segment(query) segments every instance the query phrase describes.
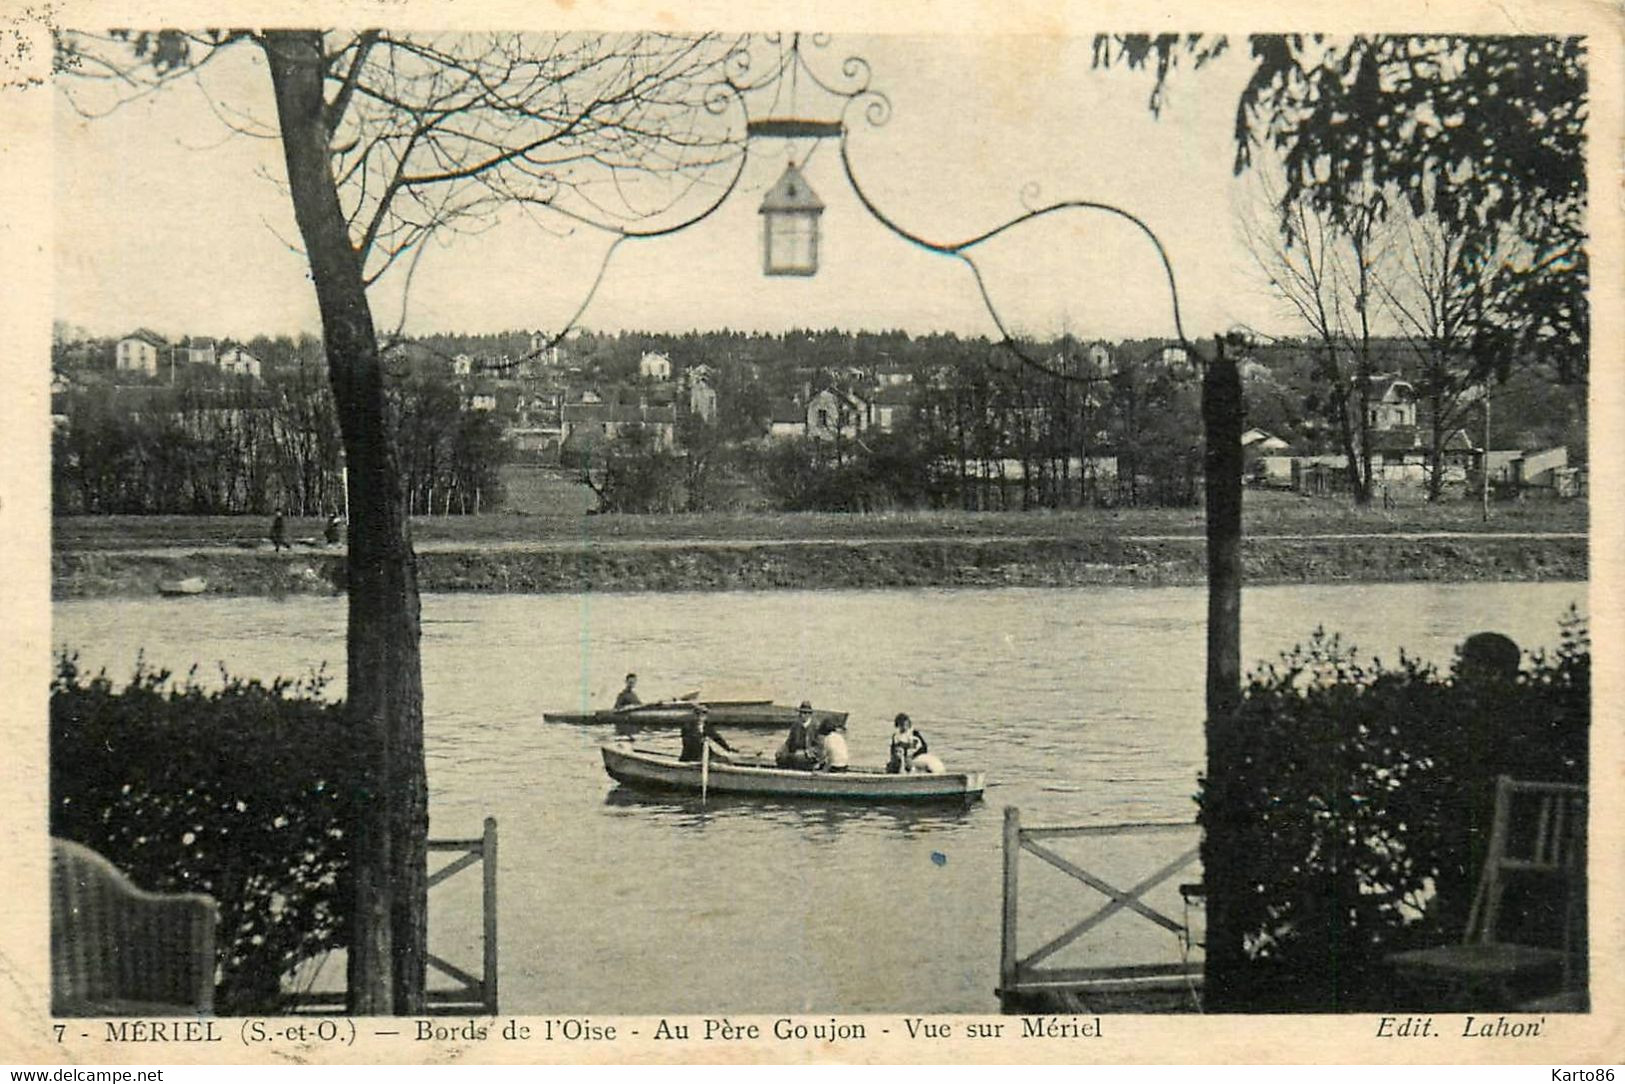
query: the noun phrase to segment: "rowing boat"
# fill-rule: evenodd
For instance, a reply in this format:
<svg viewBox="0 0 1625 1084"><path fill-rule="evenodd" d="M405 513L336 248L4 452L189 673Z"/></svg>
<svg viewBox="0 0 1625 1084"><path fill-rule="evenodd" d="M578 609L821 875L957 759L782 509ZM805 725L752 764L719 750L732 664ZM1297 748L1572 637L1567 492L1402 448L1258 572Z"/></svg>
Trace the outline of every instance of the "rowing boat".
<svg viewBox="0 0 1625 1084"><path fill-rule="evenodd" d="M161 581L158 585L158 591L161 595L170 596L190 596L204 593L207 587L207 582L204 578L195 576L177 580Z"/></svg>
<svg viewBox="0 0 1625 1084"><path fill-rule="evenodd" d="M694 717L697 701L664 701L617 710L605 709L589 712L544 712L544 722L582 725L614 725L618 728L639 728L676 727ZM798 720L798 709L766 701L719 701L703 701L709 710L711 725L742 728L786 728ZM820 724L826 721L845 723L848 713L815 708L815 720Z"/></svg>
<svg viewBox="0 0 1625 1084"><path fill-rule="evenodd" d="M680 761L676 756L619 744L607 744L601 747L606 772L619 783L696 793L704 788L711 793L843 801L867 801L881 803L923 801L979 801L986 783L982 772L892 774L876 769L854 769L842 772L822 772L778 768L761 761L727 762L711 757L703 784L701 763Z"/></svg>

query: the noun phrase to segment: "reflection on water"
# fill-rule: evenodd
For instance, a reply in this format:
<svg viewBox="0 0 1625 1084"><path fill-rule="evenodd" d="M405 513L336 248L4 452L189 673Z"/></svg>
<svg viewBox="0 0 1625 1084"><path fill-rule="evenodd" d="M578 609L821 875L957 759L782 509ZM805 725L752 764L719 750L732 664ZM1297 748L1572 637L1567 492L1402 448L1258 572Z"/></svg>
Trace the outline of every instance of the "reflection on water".
<svg viewBox="0 0 1625 1084"><path fill-rule="evenodd" d="M423 657L432 834L472 837L486 814L499 819L503 1011L511 1012L986 1012L996 1008L1002 806L1019 805L1025 824L1190 820L1201 758L1205 594L1199 588L1067 590L800 592L665 595L431 596L424 599ZM986 801L966 809L849 806L652 794L618 786L604 774L598 748L614 728L542 724L542 710L607 706L631 669L652 698L718 680L793 704L803 698L849 710L853 763L883 763L894 713L907 710L948 766L987 772ZM55 603L55 640L80 651L82 666L123 677L142 648L149 664L212 679L216 660L243 677L299 676L323 664L342 680L344 600L342 598L75 600ZM1558 616L1586 598L1584 584L1402 585L1251 588L1244 597L1244 664L1270 659L1324 624L1369 655L1395 660L1400 649L1448 667L1454 645L1472 631L1498 628L1527 648L1556 644ZM431 896L432 940L465 960L478 934L478 897L453 878ZM1078 886L1037 873L1022 883L1023 907L1054 904L1059 933ZM781 738L775 731L724 731L744 751L768 754ZM674 749L675 731L638 733L637 743ZM1147 949L1131 939L1110 946L1132 960Z"/></svg>

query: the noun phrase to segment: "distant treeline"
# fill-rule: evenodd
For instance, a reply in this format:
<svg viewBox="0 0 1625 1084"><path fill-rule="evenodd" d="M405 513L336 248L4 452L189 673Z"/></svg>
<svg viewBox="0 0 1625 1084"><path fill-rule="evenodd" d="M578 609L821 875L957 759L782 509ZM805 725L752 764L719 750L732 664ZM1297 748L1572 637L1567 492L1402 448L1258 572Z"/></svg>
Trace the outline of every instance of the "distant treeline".
<svg viewBox="0 0 1625 1084"><path fill-rule="evenodd" d="M1202 459L1197 365L1156 339L1103 343L1067 337L1023 344L1020 354L983 338L813 329L768 334L724 331L673 334L579 332L545 353L531 332L423 335L388 352L410 505L416 510L455 513L496 510L503 502L497 470L514 454L502 432L519 420L469 408L473 388L494 381L535 381L610 394L637 394L639 359L648 351L668 355L676 379L702 363L716 392L716 416L706 425L689 416L681 396L674 443L631 429L589 448L549 452L598 493L603 511L648 512L738 507L858 511L885 508L1031 509L1093 505L1184 505L1198 500ZM264 380L232 379L201 372L134 380L111 393L104 378L77 382L57 398L53 501L58 512L266 513L279 507L306 516L336 509L343 501L341 444L318 341L305 337L249 340L264 363ZM1278 341L1258 348L1242 360L1248 422L1287 441L1295 455L1338 452L1310 346ZM1533 371L1515 371L1495 392L1493 446L1533 448L1567 443L1573 460L1585 458L1585 390L1555 384ZM829 439L762 438L826 387L891 399L891 422L842 429ZM57 343L57 359L69 374L99 367L93 342ZM1405 374L1408 354L1397 342L1380 352L1389 371ZM455 375L453 357L475 359L466 378Z"/></svg>
<svg viewBox="0 0 1625 1084"><path fill-rule="evenodd" d="M343 511L345 499L344 462L336 412L324 368L310 364L272 371L265 380L183 380L180 384L119 389L120 395L98 386L71 389L59 396L53 439L53 510L60 514L266 514L279 510L303 517ZM499 470L508 456L499 425L487 414L463 410L461 393L448 380L411 376L393 383L404 479L416 509L465 512L502 504Z"/></svg>

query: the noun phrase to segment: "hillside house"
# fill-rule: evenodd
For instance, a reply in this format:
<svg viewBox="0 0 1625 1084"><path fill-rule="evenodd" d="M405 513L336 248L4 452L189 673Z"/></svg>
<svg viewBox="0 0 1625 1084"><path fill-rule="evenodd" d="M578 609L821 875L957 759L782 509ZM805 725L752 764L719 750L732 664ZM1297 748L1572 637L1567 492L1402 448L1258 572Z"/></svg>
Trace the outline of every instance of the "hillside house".
<svg viewBox="0 0 1625 1084"><path fill-rule="evenodd" d="M1244 478L1253 484L1277 488L1289 488L1292 483L1292 458L1287 453L1290 447L1288 442L1257 427L1246 430L1241 436Z"/></svg>
<svg viewBox="0 0 1625 1084"><path fill-rule="evenodd" d="M792 400L782 400L772 405L767 436L772 439L791 439L802 436L805 432L807 419L806 412L799 402Z"/></svg>
<svg viewBox="0 0 1625 1084"><path fill-rule="evenodd" d="M684 374L690 376L687 381L688 387L687 408L690 414L696 415L707 425L715 422L718 408L716 391L704 374L697 375Z"/></svg>
<svg viewBox="0 0 1625 1084"><path fill-rule="evenodd" d="M1370 441L1373 461L1375 466L1392 467L1407 465L1425 466L1428 460L1431 434L1412 426L1373 430ZM1466 431L1458 428L1446 435L1441 452L1445 468L1466 469L1476 467L1479 453Z"/></svg>
<svg viewBox="0 0 1625 1084"><path fill-rule="evenodd" d="M230 375L248 376L257 379L262 376L262 364L259 359L240 346L232 345L219 352L218 365L221 371Z"/></svg>
<svg viewBox="0 0 1625 1084"><path fill-rule="evenodd" d="M1569 466L1566 445L1536 451L1498 450L1489 452L1486 458L1492 484L1511 487L1521 494L1557 496L1577 496L1577 472Z"/></svg>
<svg viewBox="0 0 1625 1084"><path fill-rule="evenodd" d="M187 336L171 349L171 365L195 365L213 368L218 366L216 342L210 338L200 338Z"/></svg>
<svg viewBox="0 0 1625 1084"><path fill-rule="evenodd" d="M1241 435L1241 445L1245 451L1250 451L1263 455L1268 455L1280 453L1289 447L1288 442L1267 432L1257 428L1251 428Z"/></svg>
<svg viewBox="0 0 1625 1084"><path fill-rule="evenodd" d="M1195 368L1190 361L1188 353L1184 347L1176 345L1167 345L1159 352L1156 358L1157 364L1174 378L1182 380L1193 378L1195 374Z"/></svg>
<svg viewBox="0 0 1625 1084"><path fill-rule="evenodd" d="M1373 378L1372 391L1367 410L1367 423L1371 429L1382 431L1417 427L1417 394L1413 385L1395 375L1389 374Z"/></svg>
<svg viewBox="0 0 1625 1084"><path fill-rule="evenodd" d="M804 412L805 434L812 439L825 440L857 438L870 424L870 404L860 396L832 387L828 387L810 396Z"/></svg>
<svg viewBox="0 0 1625 1084"><path fill-rule="evenodd" d="M891 433L911 416L913 407L913 389L905 384L881 386L873 395L870 404L870 425L878 431Z"/></svg>
<svg viewBox="0 0 1625 1084"><path fill-rule="evenodd" d="M670 450L675 447L676 414L674 407L635 404L596 402L565 403L561 408L560 431L562 444L592 444L602 441L619 441L629 439L634 433L648 441L648 446L657 450Z"/></svg>
<svg viewBox="0 0 1625 1084"><path fill-rule="evenodd" d="M649 351L643 353L639 361L639 377L644 380L651 381L667 381L671 379L672 371L672 364L670 358L664 353Z"/></svg>
<svg viewBox="0 0 1625 1084"><path fill-rule="evenodd" d="M538 330L529 336L527 352L527 360L535 370L559 369L562 365L561 347L557 344L549 345L552 337Z"/></svg>
<svg viewBox="0 0 1625 1084"><path fill-rule="evenodd" d="M1102 377L1110 376L1114 370L1114 365L1110 350L1105 344L1099 342L1090 345L1085 354L1086 365L1085 370L1087 376Z"/></svg>
<svg viewBox="0 0 1625 1084"><path fill-rule="evenodd" d="M156 376L158 372L160 352L165 349L165 341L154 333L141 328L133 333L119 340L115 350L115 369L119 372L142 373L149 376Z"/></svg>

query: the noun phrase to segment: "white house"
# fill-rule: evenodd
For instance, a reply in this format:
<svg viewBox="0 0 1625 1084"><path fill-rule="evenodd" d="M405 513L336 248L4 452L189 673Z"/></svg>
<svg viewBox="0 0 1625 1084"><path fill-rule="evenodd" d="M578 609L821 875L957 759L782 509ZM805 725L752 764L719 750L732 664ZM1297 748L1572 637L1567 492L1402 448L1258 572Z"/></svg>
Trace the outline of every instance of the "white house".
<svg viewBox="0 0 1625 1084"><path fill-rule="evenodd" d="M473 357L467 353L457 353L452 359L453 376L464 377L471 376L473 369Z"/></svg>
<svg viewBox="0 0 1625 1084"><path fill-rule="evenodd" d="M653 351L642 354L639 363L639 375L642 379L663 381L670 380L672 369L670 357L662 353Z"/></svg>
<svg viewBox="0 0 1625 1084"><path fill-rule="evenodd" d="M1417 394L1412 384L1396 376L1373 377L1373 393L1368 404L1367 421L1370 428L1378 430L1389 430L1415 426L1417 422Z"/></svg>
<svg viewBox="0 0 1625 1084"><path fill-rule="evenodd" d="M186 337L172 349L172 359L175 364L187 364L213 367L217 366L217 351L214 339Z"/></svg>
<svg viewBox="0 0 1625 1084"><path fill-rule="evenodd" d="M140 372L152 376L157 376L160 351L165 345L163 339L150 331L140 329L117 342L115 354L115 369L120 372Z"/></svg>
<svg viewBox="0 0 1625 1084"><path fill-rule="evenodd" d="M233 345L222 351L218 356L217 363L220 370L228 374L249 376L258 379L262 374L262 365L260 360L241 347Z"/></svg>

